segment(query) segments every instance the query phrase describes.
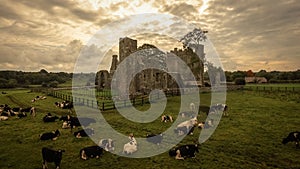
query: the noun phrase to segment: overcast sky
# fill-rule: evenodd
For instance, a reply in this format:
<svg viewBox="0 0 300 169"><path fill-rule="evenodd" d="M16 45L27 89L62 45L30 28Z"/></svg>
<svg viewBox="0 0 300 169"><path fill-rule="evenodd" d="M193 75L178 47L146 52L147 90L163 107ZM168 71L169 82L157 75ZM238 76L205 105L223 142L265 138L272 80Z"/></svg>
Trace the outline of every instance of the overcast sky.
<svg viewBox="0 0 300 169"><path fill-rule="evenodd" d="M130 2L125 1L87 0L72 0L67 1L57 0L2 0L0 4L0 70L38 71L42 69L52 72L58 72L62 71L73 72L75 64L80 53L81 49L91 49L94 53L98 51L97 47L87 46L91 38L108 24L121 20L132 15L147 13L157 13L173 15L182 18L187 22L208 31L209 40L218 54L224 69L229 71L238 70L249 70L258 71L262 69L269 71L275 70L286 71L293 71L300 68L300 3L296 0L202 0L188 0L171 2L166 0L157 1L153 0L135 1ZM175 47L181 48L181 44L171 38L163 35L130 33L130 37L137 39L139 43L151 43L165 50L170 50ZM105 63L102 68L109 67L111 54L118 54L115 47L108 51ZM151 26L162 29L160 20L156 22L152 21ZM181 28L178 23L172 31L179 33ZM111 29L110 35L119 36ZM176 25L176 20L173 24L167 19L168 25ZM114 30L126 29L118 27ZM143 22L149 18L142 18Z"/></svg>

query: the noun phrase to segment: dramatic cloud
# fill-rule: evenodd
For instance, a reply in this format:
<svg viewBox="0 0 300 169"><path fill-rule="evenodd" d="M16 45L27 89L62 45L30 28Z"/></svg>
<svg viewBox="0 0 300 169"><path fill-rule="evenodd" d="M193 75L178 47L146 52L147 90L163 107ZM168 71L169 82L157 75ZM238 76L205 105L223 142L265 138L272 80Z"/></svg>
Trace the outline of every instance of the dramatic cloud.
<svg viewBox="0 0 300 169"><path fill-rule="evenodd" d="M157 13L170 14L181 18L188 22L209 32L208 37L218 53L225 70L250 70L257 71L261 69L270 70L295 70L300 68L299 54L300 54L299 42L300 32L300 4L295 0L288 0L284 1L278 0L254 0L250 1L242 0L238 2L231 0L204 0L200 1L190 0L183 0L171 2L166 0L158 1L153 0L135 1L128 2L121 0L112 1L100 0L69 0L65 1L57 0L35 0L29 1L3 0L0 5L0 62L1 70L13 70L36 71L43 69L50 71L65 71L72 72L81 50L91 50L92 54L87 56L86 64L92 63L92 57L102 53L100 46L87 46L91 38L107 24L134 14L151 13ZM181 44L173 38L162 35L154 34L158 30L180 35L182 31L190 29L185 27L175 18L172 22L166 23L161 23L152 18L141 18L150 22L136 28L136 34L131 36L139 41L139 45L150 43L166 51L171 50L175 47L181 48ZM109 67L112 54L118 54L117 44L105 54L105 58L98 69L105 69ZM139 34L146 27L152 27L154 32ZM119 36L115 33L117 28L112 27L108 33L112 36ZM163 25L169 25L169 29ZM126 25L122 29L127 29Z"/></svg>

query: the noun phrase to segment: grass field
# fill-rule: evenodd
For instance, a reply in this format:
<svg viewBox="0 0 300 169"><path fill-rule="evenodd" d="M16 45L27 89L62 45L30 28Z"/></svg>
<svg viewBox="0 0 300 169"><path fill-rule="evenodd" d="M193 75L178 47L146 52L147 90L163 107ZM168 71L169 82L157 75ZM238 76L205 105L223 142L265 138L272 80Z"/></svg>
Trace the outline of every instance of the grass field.
<svg viewBox="0 0 300 169"><path fill-rule="evenodd" d="M300 168L300 148L295 148L295 144L290 143L286 145L281 144L282 138L287 136L289 132L299 130L300 108L299 101L293 99L287 100L282 95L266 97L267 94L263 94L252 91L245 91L227 92L227 102L229 106L229 116L222 118L218 127L212 136L205 143L201 144L199 149L200 153L194 159L176 160L168 156L168 152L152 157L139 159L135 159L123 157L106 152L100 159L91 159L84 161L79 158L79 150L86 146L94 145L95 143L88 138L76 139L70 131L61 129L61 136L55 141L39 141L38 135L41 133L51 131L61 127L61 122L57 122L45 124L41 119L48 112L59 115L67 114L67 110L62 110L55 107L53 103L60 100L55 98L49 97L45 100L40 100L34 103L29 102L37 95L44 95L41 93L34 93L27 90L8 90L6 95L0 94L0 104L7 104L13 107L18 106L26 107L31 105L37 107L37 118L28 117L23 119L17 119L12 117L7 121L0 121L0 169L6 169L10 168L17 169L33 169L42 168L41 148L45 146L51 147L55 149L61 148L66 150L63 156L61 168L66 168L78 169L87 168L91 169L102 168L143 168L147 169L166 168L170 169L185 168L248 168L278 168L283 169ZM142 137L150 131L155 132L165 131L171 124L160 123L160 118L148 124L134 123L125 119L118 113L114 111L108 111L103 113L104 117L114 129L124 134L134 132L136 137ZM175 118L178 113L180 97L170 97L165 112L174 116ZM200 129L195 129L194 135L185 137L179 145L190 144L197 140L201 131ZM209 106L210 102L210 93L203 93L200 98L202 106ZM200 113L197 118L201 121L207 117L204 113ZM141 110L146 110L150 105L143 107L137 107ZM54 164L48 164L49 168L54 168ZM294 94L299 99L299 94Z"/></svg>

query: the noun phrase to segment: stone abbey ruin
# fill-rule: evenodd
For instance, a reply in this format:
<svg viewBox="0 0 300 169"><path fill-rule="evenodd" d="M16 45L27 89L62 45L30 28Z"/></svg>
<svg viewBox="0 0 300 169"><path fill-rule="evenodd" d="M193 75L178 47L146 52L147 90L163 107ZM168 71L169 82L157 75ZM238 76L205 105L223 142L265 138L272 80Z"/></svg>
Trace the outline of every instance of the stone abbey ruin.
<svg viewBox="0 0 300 169"><path fill-rule="evenodd" d="M153 45L149 44L144 44L138 47L137 44L137 40L136 40L127 37L119 39L119 55L113 55L110 70L101 70L97 73L96 82L98 89L110 89L114 75L117 70L119 64L126 58L131 55L138 53L137 55L143 55L144 57L137 56L137 60L126 62L126 67L137 67L140 65L148 64L152 62L151 64L159 65L160 69L155 69L151 68L143 70L138 73L133 77L126 77L127 80L131 80L129 87L129 94L137 94L135 93L149 94L149 92L155 89L167 90L177 88L180 86L189 87L194 86L199 86L203 85L204 66L203 62L196 54L193 50L187 47L182 49L175 48L167 53L160 51ZM189 68L193 74L194 79L189 77L174 58L174 57L178 56ZM204 46L200 44L200 53L198 47L198 52L201 56L199 57L204 58ZM123 76L129 76L126 74L126 70L122 70L123 72ZM172 72L170 69L168 65L172 65ZM151 49L155 49L156 52L152 52Z"/></svg>

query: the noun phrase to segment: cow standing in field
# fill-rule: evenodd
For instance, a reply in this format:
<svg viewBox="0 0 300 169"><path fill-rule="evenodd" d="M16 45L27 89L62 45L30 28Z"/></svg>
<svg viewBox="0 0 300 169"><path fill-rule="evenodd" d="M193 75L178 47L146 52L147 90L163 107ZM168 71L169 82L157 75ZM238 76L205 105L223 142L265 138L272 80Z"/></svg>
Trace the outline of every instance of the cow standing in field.
<svg viewBox="0 0 300 169"><path fill-rule="evenodd" d="M282 140L282 144L287 144L289 142L295 142L297 148L298 147L299 147L300 136L300 132L296 131L297 132L290 132L288 136Z"/></svg>
<svg viewBox="0 0 300 169"><path fill-rule="evenodd" d="M47 169L48 168L47 166L47 162L51 163L54 162L56 167L56 169L59 169L60 167L61 162L62 158L62 153L66 151L64 150L54 150L44 147L42 149L42 155L43 161L42 166L43 164L43 169Z"/></svg>
<svg viewBox="0 0 300 169"><path fill-rule="evenodd" d="M175 156L175 159L181 159L183 160L185 158L194 158L197 151L198 152L199 152L198 147L198 145L196 144L193 145L191 144L187 145L184 145L173 149L169 151L169 155L172 157Z"/></svg>

